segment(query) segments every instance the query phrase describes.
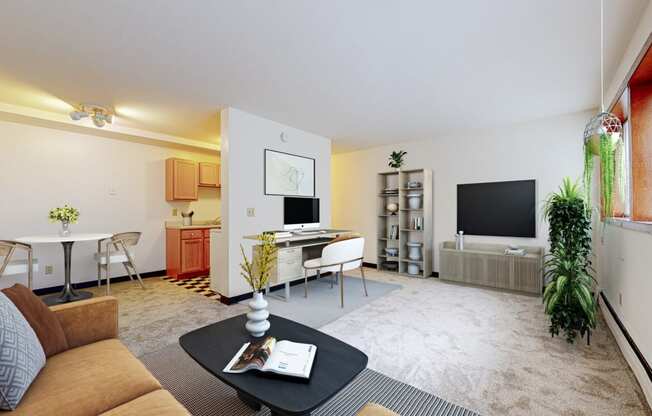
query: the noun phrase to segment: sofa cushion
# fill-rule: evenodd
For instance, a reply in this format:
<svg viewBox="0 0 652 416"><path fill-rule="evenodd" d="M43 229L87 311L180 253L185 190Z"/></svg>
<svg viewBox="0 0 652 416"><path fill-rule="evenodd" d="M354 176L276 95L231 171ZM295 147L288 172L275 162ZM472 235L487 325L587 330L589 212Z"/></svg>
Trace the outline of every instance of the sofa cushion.
<svg viewBox="0 0 652 416"><path fill-rule="evenodd" d="M18 309L8 297L0 292L0 409L9 410L15 409L38 374L45 364L46 357L39 341L33 329Z"/></svg>
<svg viewBox="0 0 652 416"><path fill-rule="evenodd" d="M190 414L167 390L156 390L117 407L107 412L101 414L101 416L131 416L135 415L142 416L190 416Z"/></svg>
<svg viewBox="0 0 652 416"><path fill-rule="evenodd" d="M64 331L59 321L55 315L39 297L34 294L31 290L21 284L16 284L10 288L2 289L2 291L14 304L18 308L35 332L47 357L69 349Z"/></svg>
<svg viewBox="0 0 652 416"><path fill-rule="evenodd" d="M355 416L399 416L398 414L386 408L375 403L370 402L365 405Z"/></svg>
<svg viewBox="0 0 652 416"><path fill-rule="evenodd" d="M28 391L14 413L18 415L54 415L77 416L97 415L160 388L160 384L149 372L139 360L135 358L118 339L109 339L71 349L49 358L45 366Z"/></svg>

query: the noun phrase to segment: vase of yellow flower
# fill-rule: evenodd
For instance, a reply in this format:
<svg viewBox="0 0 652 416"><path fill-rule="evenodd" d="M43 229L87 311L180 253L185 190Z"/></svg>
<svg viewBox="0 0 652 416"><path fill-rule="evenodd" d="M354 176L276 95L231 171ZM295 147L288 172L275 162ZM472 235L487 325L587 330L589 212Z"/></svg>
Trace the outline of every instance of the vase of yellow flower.
<svg viewBox="0 0 652 416"><path fill-rule="evenodd" d="M79 211L76 209L66 204L62 207L58 207L50 210L49 214L49 218L50 222L61 222L61 229L58 233L63 237L71 235L70 224L75 224L79 217Z"/></svg>
<svg viewBox="0 0 652 416"><path fill-rule="evenodd" d="M256 237L259 243L254 249L254 255L251 261L247 258L242 244L241 249L243 260L241 264L241 274L253 290L253 299L248 303L251 311L247 313L248 320L245 326L248 332L254 337L262 337L270 327L270 322L266 319L270 316L267 309L268 303L264 298L262 290L267 286L271 269L276 259L277 250L275 236L269 233L264 233Z"/></svg>

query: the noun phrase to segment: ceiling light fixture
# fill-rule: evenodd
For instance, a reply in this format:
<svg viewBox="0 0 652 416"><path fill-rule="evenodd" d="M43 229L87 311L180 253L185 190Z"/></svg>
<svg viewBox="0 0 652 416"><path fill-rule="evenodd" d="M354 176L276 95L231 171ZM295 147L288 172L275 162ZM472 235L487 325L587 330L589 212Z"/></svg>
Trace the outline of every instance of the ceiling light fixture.
<svg viewBox="0 0 652 416"><path fill-rule="evenodd" d="M113 121L113 114L107 109L103 107L97 105L89 104L82 104L73 111L69 113L70 118L75 121L79 121L83 118L90 117L96 127L100 128L104 127L107 123L111 124Z"/></svg>

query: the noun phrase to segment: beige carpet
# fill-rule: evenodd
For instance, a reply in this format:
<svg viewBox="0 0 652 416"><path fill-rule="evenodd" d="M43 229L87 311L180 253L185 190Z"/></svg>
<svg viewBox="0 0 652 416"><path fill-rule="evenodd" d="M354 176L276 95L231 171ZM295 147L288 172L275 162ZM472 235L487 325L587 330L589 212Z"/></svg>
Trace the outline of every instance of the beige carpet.
<svg viewBox="0 0 652 416"><path fill-rule="evenodd" d="M325 326L322 330L359 348L369 355L369 368L485 415L573 415L652 415L637 383L619 351L615 341L602 319L589 347L583 343L569 346L562 338L550 338L540 299L531 297L444 283L434 279L423 280L379 273L368 269L369 278L403 285L399 289L360 308ZM112 285L113 294L120 299L121 338L138 357L177 342L180 335L198 327L245 312L245 305L225 306L159 279L145 279L147 287L145 292L129 282Z"/></svg>
<svg viewBox="0 0 652 416"><path fill-rule="evenodd" d="M493 415L605 415L651 415L641 390L602 318L590 344L568 345L563 338L551 338L539 298L451 284L432 279L422 280L369 272L369 277L402 284L404 288L357 310L322 328L326 332L368 353L370 368L488 416Z"/></svg>

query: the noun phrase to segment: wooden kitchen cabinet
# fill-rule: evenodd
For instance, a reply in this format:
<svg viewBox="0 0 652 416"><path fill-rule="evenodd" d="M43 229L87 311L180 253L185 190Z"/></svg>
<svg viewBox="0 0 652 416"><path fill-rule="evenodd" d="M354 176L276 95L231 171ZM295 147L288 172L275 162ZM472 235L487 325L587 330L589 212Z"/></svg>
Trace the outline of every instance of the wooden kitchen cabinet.
<svg viewBox="0 0 652 416"><path fill-rule="evenodd" d="M204 238L200 238L196 239L181 240L181 257L180 255L181 263L180 272L183 274L201 272L204 268L204 259L203 261L204 253Z"/></svg>
<svg viewBox="0 0 652 416"><path fill-rule="evenodd" d="M206 187L221 187L220 178L220 165L215 163L201 162L199 164L199 186Z"/></svg>
<svg viewBox="0 0 652 416"><path fill-rule="evenodd" d="M199 173L198 164L192 160L188 160L175 158L166 159L166 201L187 200L198 200Z"/></svg>
<svg viewBox="0 0 652 416"><path fill-rule="evenodd" d="M210 274L210 244L209 229L196 228L190 229L168 228L166 231L166 261L167 275L179 279L185 279L200 276L206 276Z"/></svg>

